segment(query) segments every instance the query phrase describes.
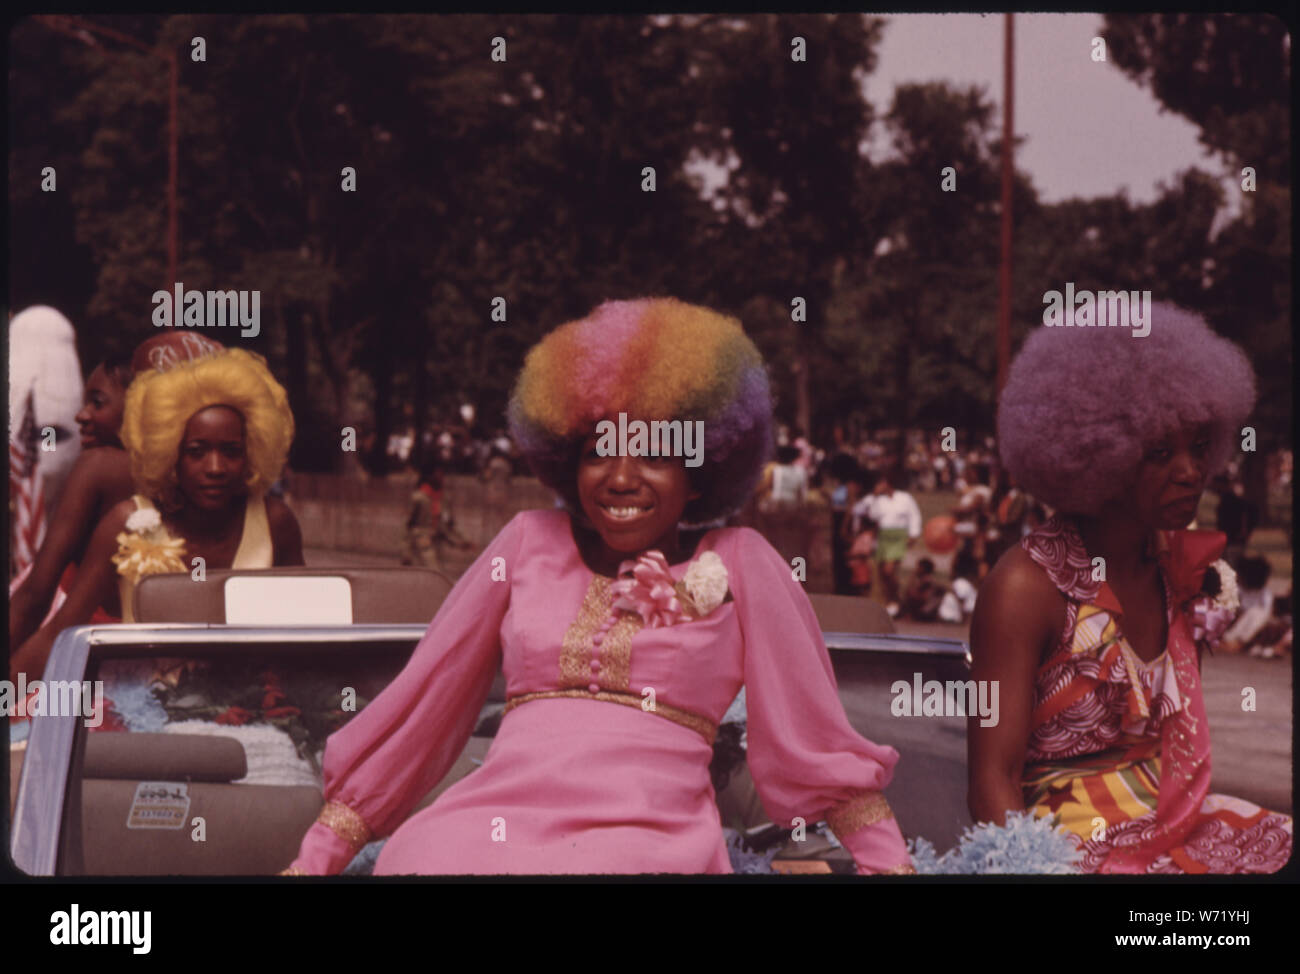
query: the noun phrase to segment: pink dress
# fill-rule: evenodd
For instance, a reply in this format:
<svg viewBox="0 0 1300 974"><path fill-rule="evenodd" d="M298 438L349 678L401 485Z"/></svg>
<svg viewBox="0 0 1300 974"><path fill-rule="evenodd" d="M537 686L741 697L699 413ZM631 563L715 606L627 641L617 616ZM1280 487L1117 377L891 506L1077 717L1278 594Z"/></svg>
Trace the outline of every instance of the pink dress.
<svg viewBox="0 0 1300 974"><path fill-rule="evenodd" d="M325 809L305 837L290 873L331 874L342 870L365 841L391 834L377 861L375 874L634 873L726 873L731 871L708 769L716 726L743 683L747 688L749 766L765 808L776 823L828 821L863 872L912 872L905 844L881 792L889 782L898 753L860 737L847 722L814 610L782 557L752 528L724 528L706 534L695 554L714 550L728 571L729 599L702 617L648 628L637 613L613 609L612 579L592 574L580 557L566 513L529 510L517 515L488 546L450 593L409 662L391 685L327 742L324 763ZM500 661L503 665L509 706L483 764L412 818L407 814L443 777L465 745ZM683 579L688 562L670 567L673 580Z"/></svg>

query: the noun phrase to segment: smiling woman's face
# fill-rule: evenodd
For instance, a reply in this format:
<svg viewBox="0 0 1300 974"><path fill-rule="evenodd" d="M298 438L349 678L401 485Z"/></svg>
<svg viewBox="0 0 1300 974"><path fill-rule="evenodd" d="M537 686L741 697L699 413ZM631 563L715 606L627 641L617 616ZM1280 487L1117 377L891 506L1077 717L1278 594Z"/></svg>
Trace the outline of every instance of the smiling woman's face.
<svg viewBox="0 0 1300 974"><path fill-rule="evenodd" d="M81 447L87 449L102 446L122 446L119 433L122 422L126 391L101 364L92 371L85 384L85 400L82 408L75 417L80 429Z"/></svg>
<svg viewBox="0 0 1300 974"><path fill-rule="evenodd" d="M212 406L195 413L187 424L180 445L177 472L179 486L188 503L205 510L221 510L244 493L247 464L243 418L239 412L229 406Z"/></svg>
<svg viewBox="0 0 1300 974"><path fill-rule="evenodd" d="M699 491L692 491L682 457L600 456L596 448L597 439L593 434L583 444L577 472L577 491L583 510L605 545L607 558L617 560L650 549L659 549L670 559L677 546L677 526L689 501L699 496Z"/></svg>

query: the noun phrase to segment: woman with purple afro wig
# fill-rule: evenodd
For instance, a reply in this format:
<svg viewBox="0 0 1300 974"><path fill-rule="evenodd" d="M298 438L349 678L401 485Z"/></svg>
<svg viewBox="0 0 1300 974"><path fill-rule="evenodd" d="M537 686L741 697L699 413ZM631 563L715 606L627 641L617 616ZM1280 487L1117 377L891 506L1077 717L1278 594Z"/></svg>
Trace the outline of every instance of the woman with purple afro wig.
<svg viewBox="0 0 1300 974"><path fill-rule="evenodd" d="M815 611L788 563L752 528L719 527L687 539L679 525L717 520L746 500L770 447L771 407L762 360L736 320L668 298L604 303L587 318L561 326L529 352L510 405L511 432L540 477L566 500L569 510L524 510L505 527L455 585L403 672L363 713L329 739L324 757L325 811L306 836L290 872L338 873L371 838L388 836L374 873L729 873L732 867L710 768L720 725L743 685L747 710L747 766L764 807L775 823L827 821L862 873L912 872L906 845L883 793L899 755L860 736L846 720ZM499 664L505 675L505 712L483 765L409 820L408 813L450 769L469 736ZM690 424L694 446L681 456L636 445L632 424ZM617 445L600 429L606 421L620 425Z"/></svg>
<svg viewBox="0 0 1300 974"><path fill-rule="evenodd" d="M1188 530L1208 480L1234 453L1255 397L1254 372L1240 348L1213 333L1201 318L1166 304L1155 304L1147 336L1119 327L1043 327L1030 336L1013 364L998 409L999 444L1004 464L1019 484L1058 512L1004 555L983 584L972 623L973 677L1000 689L1001 714L990 727L973 718L968 732L970 809L976 820L1002 822L1008 811L1030 810L1037 817L1057 816L1077 846L1083 871L1109 873L1201 873L1274 872L1290 858L1292 820L1237 798L1210 793L1210 744L1200 673L1201 652L1217 643L1238 609L1235 574L1220 557L1226 538L1218 532Z"/></svg>
<svg viewBox="0 0 1300 974"><path fill-rule="evenodd" d="M1124 494L1147 450L1169 432L1205 423L1210 441L1206 461L1210 473L1223 467L1241 440L1241 425L1255 402L1255 382L1250 364L1238 346L1212 332L1201 319L1170 304L1153 305L1151 334L1137 339L1124 328L1042 327L1032 334L1013 363L999 403L998 442L1003 463L1021 487L1057 511L1095 516L1105 504Z"/></svg>

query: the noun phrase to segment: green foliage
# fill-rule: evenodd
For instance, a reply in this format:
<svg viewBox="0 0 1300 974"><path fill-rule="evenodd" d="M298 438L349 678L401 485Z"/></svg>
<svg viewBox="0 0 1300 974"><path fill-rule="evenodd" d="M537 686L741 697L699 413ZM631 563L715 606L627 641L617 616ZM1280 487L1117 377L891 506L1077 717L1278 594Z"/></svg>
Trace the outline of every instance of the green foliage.
<svg viewBox="0 0 1300 974"><path fill-rule="evenodd" d="M1228 202L1204 185L1171 194L1152 227L1154 247L1185 246L1190 257L1174 271L1175 298L1204 313L1225 334L1244 345L1258 374L1260 397L1255 416L1261 453L1292 440L1291 264L1290 43L1285 23L1267 14L1198 16L1166 14L1141 16L1107 16L1105 36L1115 60L1128 75L1149 88L1166 107L1196 123L1203 143L1223 156L1235 215L1214 233L1206 224L1215 220L1214 208ZM1256 190L1243 191L1241 173L1246 166L1256 170ZM1195 235L1193 248L1179 238L1179 232Z"/></svg>
<svg viewBox="0 0 1300 974"><path fill-rule="evenodd" d="M497 427L525 350L547 330L606 299L670 293L740 315L769 360L782 420L810 423L815 441L827 442L833 424L993 426L1000 199L999 116L987 93L937 83L900 86L882 119L862 95L888 22L859 15L510 16L188 15L97 18L96 22L180 56L180 278L188 288L261 289L263 329L257 340L220 336L266 354L289 390L300 428L292 463L303 470L340 464L339 426L372 431L376 451L398 421L449 420L462 402L474 402L486 433ZM1213 176L1190 169L1146 207L1116 196L1043 205L1025 175L1016 174L1013 348L1041 318L1043 290L1058 286L1147 288L1204 312L1250 349L1266 392L1289 382L1289 77L1280 24L1268 17L1201 17L1107 18L1107 40L1117 65L1199 126L1206 144L1259 172L1259 185L1226 220L1224 188ZM18 306L40 299L64 308L81 330L83 359L152 336L150 295L166 283L167 69L163 59L101 36L93 47L30 18L10 33L11 291ZM874 162L862 150L881 127L890 153ZM698 167L707 159L724 168L721 183L706 189ZM58 167L59 193L39 192L41 166ZM1285 397L1277 396L1273 429L1290 431ZM191 37L206 39L207 62L189 60ZM342 167L356 168L357 192L341 191ZM791 321L792 297L807 300L808 321ZM957 170L957 192L939 190L945 166ZM489 319L496 296L507 300L507 322ZM506 39L507 61L489 58L495 36ZM641 191L644 166L655 167L656 192ZM793 37L805 38L807 61L791 60Z"/></svg>

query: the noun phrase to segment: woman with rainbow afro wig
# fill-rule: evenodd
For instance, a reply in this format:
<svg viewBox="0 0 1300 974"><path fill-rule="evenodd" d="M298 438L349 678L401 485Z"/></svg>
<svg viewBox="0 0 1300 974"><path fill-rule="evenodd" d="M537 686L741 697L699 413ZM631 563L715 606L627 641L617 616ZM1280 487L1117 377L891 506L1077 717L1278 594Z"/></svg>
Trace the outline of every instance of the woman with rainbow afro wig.
<svg viewBox="0 0 1300 974"><path fill-rule="evenodd" d="M816 615L788 563L753 529L720 527L686 540L678 525L715 522L746 501L771 446L771 404L762 360L736 320L668 298L607 303L549 334L528 354L508 411L512 432L540 478L563 497L567 509L522 511L501 531L451 591L402 674L353 720L328 739L324 760L325 808L305 837L288 874L337 874L369 841L386 838L373 870L377 874L731 873L732 869L710 775L713 739L742 685L746 691L749 769L768 815L782 825L826 819L863 873L912 872L905 844L884 796L898 753L859 736L845 718ZM466 744L499 664L505 674L506 709L484 764L410 818L411 811L446 774ZM703 452L667 456L596 436L599 423L689 423L702 433Z"/></svg>
<svg viewBox="0 0 1300 974"><path fill-rule="evenodd" d="M147 368L138 374L127 391L120 436L129 457L136 495L111 507L95 527L74 584L59 612L24 643L10 661L11 672L40 673L57 632L88 620L97 608L132 622L134 587L143 576L157 573L188 572L197 557L210 569L253 568L303 564L301 534L292 512L280 499L266 496L266 489L281 475L295 427L285 392L256 353L217 348L193 358L170 357L164 367Z"/></svg>
<svg viewBox="0 0 1300 974"><path fill-rule="evenodd" d="M512 437L540 480L558 492L572 511L579 511L574 478L579 448L601 419L615 420L621 412L632 418L704 423L703 464L691 470L691 483L702 495L687 505L684 522L703 525L739 510L751 495L772 447L772 410L767 375L760 355L736 319L673 299L605 302L586 318L558 327L529 352L508 409Z"/></svg>
<svg viewBox="0 0 1300 974"><path fill-rule="evenodd" d="M1220 532L1189 530L1208 480L1242 445L1243 425L1256 399L1253 370L1238 346L1214 333L1201 318L1170 305L1154 304L1145 338L1120 327L1041 327L1030 336L1010 369L998 412L999 447L1006 468L1019 484L1059 512L1005 554L983 584L972 623L973 677L1000 686L1001 720L987 728L974 718L968 730L970 807L976 820L1002 822L1009 811L1057 817L1080 852L1083 871L1107 873L1208 873L1275 872L1291 857L1292 821L1241 799L1210 793L1210 744L1200 672L1202 650L1212 649L1236 614L1238 603L1234 569L1220 559L1226 539Z"/></svg>

